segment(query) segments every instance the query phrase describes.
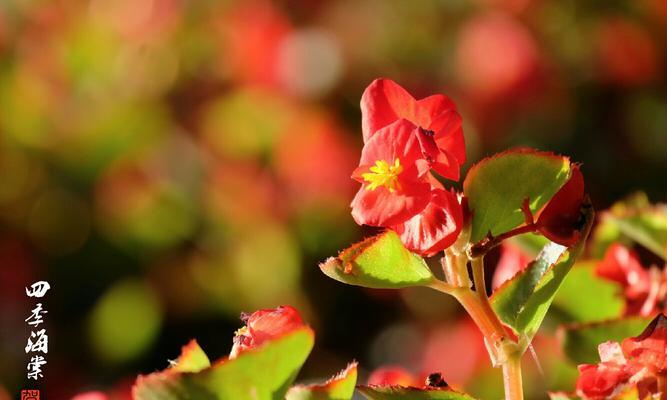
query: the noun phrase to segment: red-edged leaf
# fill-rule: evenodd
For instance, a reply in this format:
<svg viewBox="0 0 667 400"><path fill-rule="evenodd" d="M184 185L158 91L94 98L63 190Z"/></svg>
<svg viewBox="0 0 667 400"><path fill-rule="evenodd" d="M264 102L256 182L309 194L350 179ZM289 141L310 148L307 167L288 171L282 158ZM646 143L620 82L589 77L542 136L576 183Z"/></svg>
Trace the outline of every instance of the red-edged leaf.
<svg viewBox="0 0 667 400"><path fill-rule="evenodd" d="M352 362L342 371L322 384L300 385L293 386L287 393L286 400L348 400L352 398L357 380L357 362Z"/></svg>

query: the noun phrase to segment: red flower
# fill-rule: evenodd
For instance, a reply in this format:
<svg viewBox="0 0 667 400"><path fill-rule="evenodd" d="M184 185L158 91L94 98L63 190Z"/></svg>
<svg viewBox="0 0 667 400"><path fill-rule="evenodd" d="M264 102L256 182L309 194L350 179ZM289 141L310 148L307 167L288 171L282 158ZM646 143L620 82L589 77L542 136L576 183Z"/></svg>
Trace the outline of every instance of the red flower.
<svg viewBox="0 0 667 400"><path fill-rule="evenodd" d="M281 306L275 309L266 309L257 311L249 315L243 313L241 318L246 324L246 326L238 330L234 339L234 345L230 354L230 359L236 357L242 352L258 346L267 341L292 331L304 325L303 321L297 310L290 306Z"/></svg>
<svg viewBox="0 0 667 400"><path fill-rule="evenodd" d="M400 119L406 119L419 128L415 133L418 137L421 151L433 169L444 177L453 180L459 180L459 168L465 161L465 146L460 117L453 102L444 95L438 94L417 100L398 84L388 79L376 79L367 88L361 97L362 127L364 142L368 143L380 130Z"/></svg>
<svg viewBox="0 0 667 400"><path fill-rule="evenodd" d="M363 148L359 167L354 171L352 177L363 184L351 204L353 217L358 224L387 227L399 224L413 217L425 208L431 197L431 188L428 179L428 165L423 161L416 132L418 128L408 121L401 119L376 132Z"/></svg>
<svg viewBox="0 0 667 400"><path fill-rule="evenodd" d="M652 315L661 299L659 298L661 282L664 278L657 270L651 271L643 268L636 253L620 244L612 244L607 250L603 259L596 267L596 273L600 276L618 283L623 287L626 304L626 315L640 315L647 316Z"/></svg>
<svg viewBox="0 0 667 400"><path fill-rule="evenodd" d="M632 358L635 362L642 366L646 367L653 373L664 374L667 370L667 317L660 313L639 336L632 338L625 339L621 344L623 352L628 358Z"/></svg>
<svg viewBox="0 0 667 400"><path fill-rule="evenodd" d="M444 250L456 241L463 225L463 212L460 202L456 193L440 189L433 189L431 199L427 206L418 214L405 222L392 228L399 234L402 241L407 248L422 255L430 256Z"/></svg>
<svg viewBox="0 0 667 400"><path fill-rule="evenodd" d="M607 342L600 345L599 350L601 362L596 365L585 364L579 366L580 375L576 385L577 394L585 399L602 399L611 398L631 387L636 387L640 398L653 398L651 396L659 393L658 379L664 379L664 375L667 370L667 318L660 313L649 325L641 335L623 340L621 346L616 342Z"/></svg>

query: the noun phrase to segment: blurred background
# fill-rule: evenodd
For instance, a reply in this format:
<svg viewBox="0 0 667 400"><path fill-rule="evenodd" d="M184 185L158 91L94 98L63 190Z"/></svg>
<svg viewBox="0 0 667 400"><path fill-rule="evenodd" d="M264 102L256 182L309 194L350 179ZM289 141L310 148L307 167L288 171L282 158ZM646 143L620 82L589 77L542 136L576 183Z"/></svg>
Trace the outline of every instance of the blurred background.
<svg viewBox="0 0 667 400"><path fill-rule="evenodd" d="M491 368L480 336L455 303L427 290L377 291L345 286L323 276L316 264L367 234L353 223L347 207L357 187L349 177L358 160L361 144L359 100L364 88L376 77L391 77L418 97L444 92L456 102L464 119L469 163L517 144L563 153L582 163L587 187L599 209L636 190L644 190L653 201L665 201L667 170L667 3L663 0L614 0L599 2L568 0L287 0L283 1L87 0L4 0L0 2L0 381L2 398L12 398L20 389L36 387L25 380L28 357L23 350L30 330L24 321L33 305L23 288L36 280L48 280L52 287L45 298L49 351L41 387L47 399L65 399L85 390L103 390L124 400L136 375L165 368L190 338L196 338L213 359L228 354L240 311L294 304L317 331L316 347L302 373L302 381L331 375L353 358L362 362L362 381L379 364L399 364L416 373L441 369L447 381L484 398L501 398L500 372ZM541 378L529 357L525 362L528 390L571 389L576 370L559 356L549 332L537 339L536 349L548 377Z"/></svg>

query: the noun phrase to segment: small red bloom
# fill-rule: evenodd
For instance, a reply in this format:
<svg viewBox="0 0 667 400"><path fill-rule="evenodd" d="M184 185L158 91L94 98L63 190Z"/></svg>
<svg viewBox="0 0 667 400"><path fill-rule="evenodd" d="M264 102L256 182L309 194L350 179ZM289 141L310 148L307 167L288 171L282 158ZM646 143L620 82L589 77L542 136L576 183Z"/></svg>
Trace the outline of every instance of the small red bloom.
<svg viewBox="0 0 667 400"><path fill-rule="evenodd" d="M607 364L591 365L587 364L578 366L580 375L577 381L576 386L577 394L587 399L604 399L612 395L617 387L627 382L631 375L623 366L615 364Z"/></svg>
<svg viewBox="0 0 667 400"><path fill-rule="evenodd" d="M387 386L419 386L421 383L418 378L401 367L391 365L393 366L383 366L373 371L370 376L367 383L368 385Z"/></svg>
<svg viewBox="0 0 667 400"><path fill-rule="evenodd" d="M408 121L401 119L378 131L365 145L362 151L360 165L353 173L352 177L363 184L351 204L353 217L358 224L387 227L399 224L413 217L425 208L431 197L431 188L428 179L428 165L423 161L416 133L418 128Z"/></svg>
<svg viewBox="0 0 667 400"><path fill-rule="evenodd" d="M650 398L659 393L658 381L663 379L667 368L667 318L660 313L649 325L641 335L623 340L621 346L616 342L607 342L600 345L599 350L601 362L596 365L579 365L580 374L576 386L578 395L585 399L602 399L613 398L630 387L636 387L640 398Z"/></svg>
<svg viewBox="0 0 667 400"><path fill-rule="evenodd" d="M386 79L376 79L367 88L361 98L362 126L364 142L368 143L372 137L376 135L378 131L400 119L406 119L419 128L415 133L418 137L421 150L424 156L434 170L446 178L454 180L459 180L459 168L465 161L465 144L461 124L461 118L457 112L454 103L444 95L438 94L417 100L404 89L392 80Z"/></svg>
<svg viewBox="0 0 667 400"><path fill-rule="evenodd" d="M537 221L538 230L547 238L556 243L566 246L570 246L578 241L581 221L581 208L584 198L584 183L583 176L577 166L574 166L570 178L552 198L541 213Z"/></svg>
<svg viewBox="0 0 667 400"><path fill-rule="evenodd" d="M653 373L658 373L662 374L667 372L667 317L660 313L639 336L623 340L621 345L623 352L628 358L632 358L637 363L648 368Z"/></svg>
<svg viewBox="0 0 667 400"><path fill-rule="evenodd" d="M392 228L399 234L402 241L407 248L422 255L431 256L445 249L455 242L458 237L463 225L463 212L461 204L456 193L440 189L434 189L429 204L418 214L403 223Z"/></svg>
<svg viewBox="0 0 667 400"><path fill-rule="evenodd" d="M603 259L596 267L596 274L602 277L619 283L623 288L626 305L625 315L638 315L648 316L654 313L660 301L661 286L664 285L664 276L657 269L649 270L643 268L636 253L620 244L615 243L608 248Z"/></svg>
<svg viewBox="0 0 667 400"><path fill-rule="evenodd" d="M242 314L241 318L246 324L246 326L238 330L234 339L234 345L230 354L230 358L235 358L242 352L260 345L265 342L290 332L304 325L303 321L297 310L290 306L281 306L275 309L266 309L257 311L249 315Z"/></svg>

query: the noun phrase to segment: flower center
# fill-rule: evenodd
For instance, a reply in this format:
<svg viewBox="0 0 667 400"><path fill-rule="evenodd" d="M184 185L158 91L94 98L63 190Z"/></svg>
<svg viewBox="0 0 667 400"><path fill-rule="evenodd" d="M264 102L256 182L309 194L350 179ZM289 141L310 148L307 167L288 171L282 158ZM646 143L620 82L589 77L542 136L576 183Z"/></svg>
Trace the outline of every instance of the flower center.
<svg viewBox="0 0 667 400"><path fill-rule="evenodd" d="M402 189L398 180L398 176L403 170L403 169L398 158L396 158L392 166L386 160L377 160L374 166L370 167L369 172L361 174L362 178L369 184L365 188L372 191L381 186L386 187L391 192Z"/></svg>

